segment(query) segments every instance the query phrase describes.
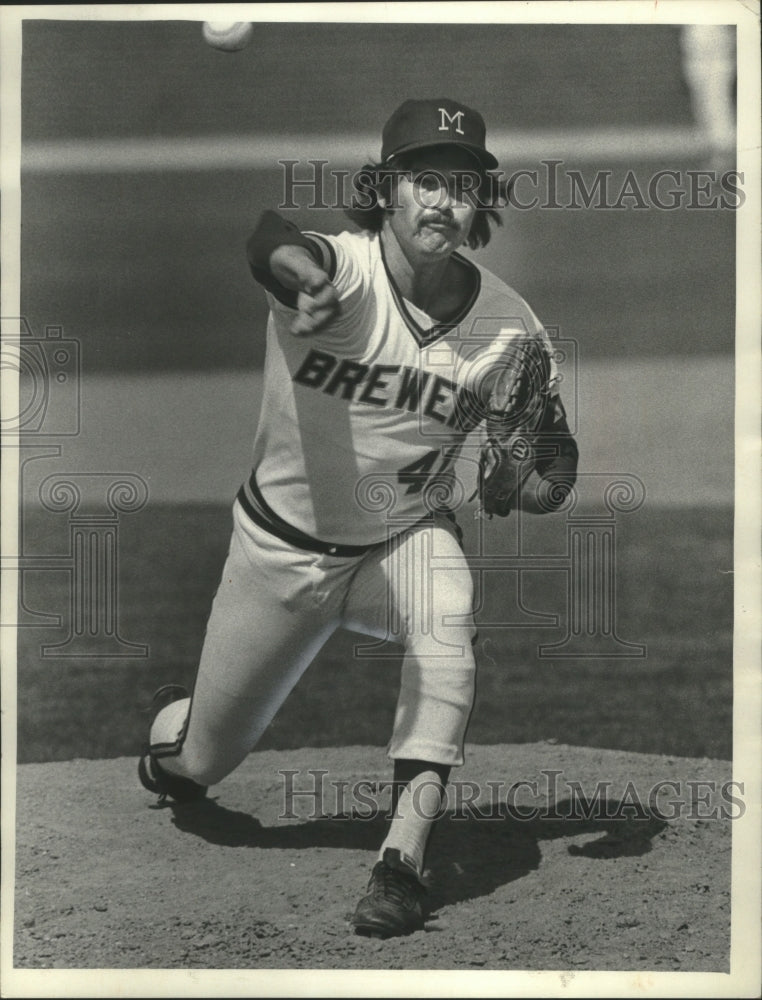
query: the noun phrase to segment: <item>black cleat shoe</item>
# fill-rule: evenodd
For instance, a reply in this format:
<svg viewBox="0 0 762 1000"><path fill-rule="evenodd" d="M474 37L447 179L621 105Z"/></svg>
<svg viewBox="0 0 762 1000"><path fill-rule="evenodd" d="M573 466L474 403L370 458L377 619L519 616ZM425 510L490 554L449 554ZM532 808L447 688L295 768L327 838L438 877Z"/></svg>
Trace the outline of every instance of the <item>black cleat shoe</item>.
<svg viewBox="0 0 762 1000"><path fill-rule="evenodd" d="M188 778L171 774L162 768L149 746L138 762L138 777L144 788L160 796L160 803L169 797L180 803L186 803L205 798L208 788ZM189 697L187 690L180 685L165 685L157 690L153 697L150 710L149 730L160 711L173 702Z"/></svg>
<svg viewBox="0 0 762 1000"><path fill-rule="evenodd" d="M351 921L357 934L382 938L407 935L424 928L425 916L426 890L414 869L403 860L398 849L386 849L381 861L377 862L373 869L368 886L368 894L360 900Z"/></svg>

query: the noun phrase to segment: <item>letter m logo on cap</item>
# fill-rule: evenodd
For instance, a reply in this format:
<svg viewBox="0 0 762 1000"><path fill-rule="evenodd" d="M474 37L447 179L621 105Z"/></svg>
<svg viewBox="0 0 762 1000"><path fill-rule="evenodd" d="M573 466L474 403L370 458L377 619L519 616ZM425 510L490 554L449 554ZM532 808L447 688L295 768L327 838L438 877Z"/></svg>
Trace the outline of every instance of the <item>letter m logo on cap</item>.
<svg viewBox="0 0 762 1000"><path fill-rule="evenodd" d="M455 125L455 131L462 136L464 132L461 127L461 123L464 116L464 111L458 111L451 115L445 107L439 107L440 119L439 131L449 131L452 126Z"/></svg>

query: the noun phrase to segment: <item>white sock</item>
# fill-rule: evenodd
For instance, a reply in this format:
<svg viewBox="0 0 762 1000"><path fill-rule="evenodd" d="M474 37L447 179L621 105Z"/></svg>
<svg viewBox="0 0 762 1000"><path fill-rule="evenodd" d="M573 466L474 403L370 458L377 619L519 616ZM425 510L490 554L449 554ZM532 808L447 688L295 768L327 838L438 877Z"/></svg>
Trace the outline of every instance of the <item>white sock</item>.
<svg viewBox="0 0 762 1000"><path fill-rule="evenodd" d="M404 859L413 864L420 877L423 873L423 865L426 846L433 825L439 813L444 794L444 787L439 776L433 771L424 771L417 775L401 792L388 834L379 852L379 861L386 849L391 848L399 850Z"/></svg>

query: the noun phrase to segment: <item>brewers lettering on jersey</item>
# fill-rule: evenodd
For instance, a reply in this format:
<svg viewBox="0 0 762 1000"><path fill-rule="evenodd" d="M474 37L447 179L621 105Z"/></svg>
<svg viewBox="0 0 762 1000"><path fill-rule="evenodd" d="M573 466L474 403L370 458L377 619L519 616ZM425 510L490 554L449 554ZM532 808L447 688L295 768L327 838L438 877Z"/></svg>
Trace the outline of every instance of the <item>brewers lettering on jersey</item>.
<svg viewBox="0 0 762 1000"><path fill-rule="evenodd" d="M263 287L269 306L263 398L251 463L234 503L231 545L213 603L192 695L177 685L165 686L154 697L148 746L138 765L144 787L179 804L201 799L249 754L317 652L336 629L345 628L399 644L403 654L397 707L387 750L394 770L390 823L351 921L356 933L387 938L423 929L428 913L423 875L428 842L453 767L460 766L474 694L474 588L456 517L468 503L455 467L470 432L486 425L494 454L508 455L500 440L522 433L522 461L531 455L530 479L510 471L511 487L494 508L502 517L517 506L541 514L553 504L536 502L539 488L552 482L556 499L574 484L578 452L559 397L550 347L541 323L521 296L462 251L486 245L505 199L480 113L455 100L441 98L405 101L384 125L380 160L356 174L354 203L346 213L354 228L335 236L301 229L273 210L264 210L246 248L253 276ZM527 376L525 344L544 361Z"/></svg>

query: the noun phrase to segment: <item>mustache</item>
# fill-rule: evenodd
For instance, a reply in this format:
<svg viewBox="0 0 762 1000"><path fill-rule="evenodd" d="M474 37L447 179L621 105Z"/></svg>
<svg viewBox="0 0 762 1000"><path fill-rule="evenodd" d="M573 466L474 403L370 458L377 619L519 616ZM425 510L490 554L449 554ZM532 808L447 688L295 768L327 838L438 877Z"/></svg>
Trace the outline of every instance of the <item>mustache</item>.
<svg viewBox="0 0 762 1000"><path fill-rule="evenodd" d="M424 213L422 217L422 225L433 224L437 224L441 225L452 226L454 220L453 213L445 209L441 210Z"/></svg>

